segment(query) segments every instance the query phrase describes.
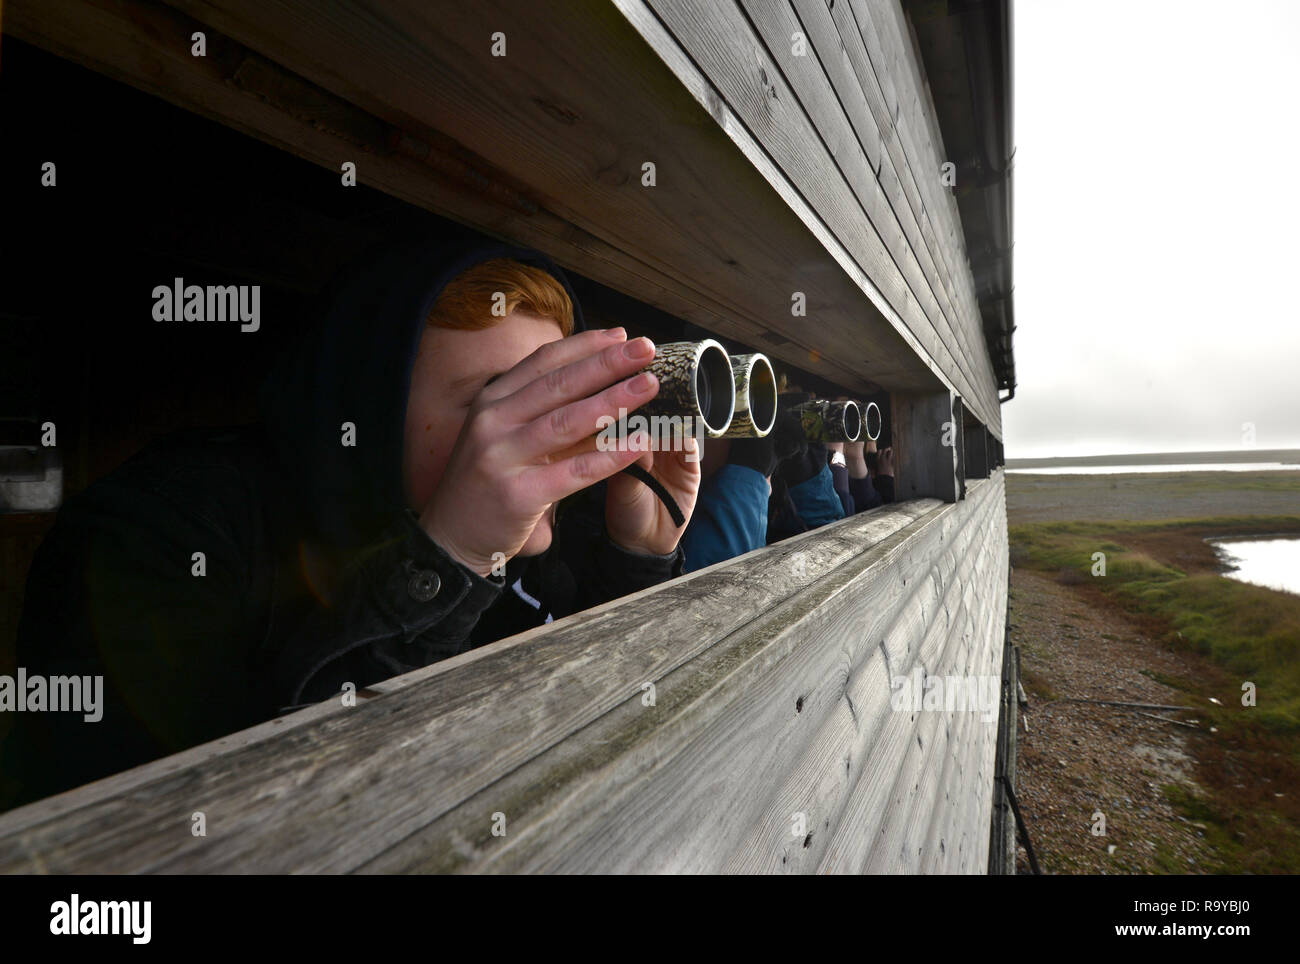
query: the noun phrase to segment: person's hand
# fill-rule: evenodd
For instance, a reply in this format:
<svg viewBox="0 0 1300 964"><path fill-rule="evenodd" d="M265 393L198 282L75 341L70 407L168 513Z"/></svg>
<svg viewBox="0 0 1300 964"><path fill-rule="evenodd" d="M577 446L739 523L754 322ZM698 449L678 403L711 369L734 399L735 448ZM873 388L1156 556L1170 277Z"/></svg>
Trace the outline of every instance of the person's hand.
<svg viewBox="0 0 1300 964"><path fill-rule="evenodd" d="M842 451L845 456L847 466L850 472L850 477L859 478L866 476L865 452L872 452L876 450L874 441L867 439L865 435L865 417L864 415L863 433L857 442L833 443L829 446L834 450ZM846 402L852 400L846 395L839 395L835 400L839 402ZM860 466L862 474L854 474Z"/></svg>
<svg viewBox="0 0 1300 964"><path fill-rule="evenodd" d="M844 450L849 477L857 479L865 478L868 474L868 468L865 457L864 448L869 443L874 451L874 443L861 439L857 442L844 442Z"/></svg>
<svg viewBox="0 0 1300 964"><path fill-rule="evenodd" d="M628 340L622 328L584 332L546 344L483 387L474 399L436 489L421 514L420 523L431 538L460 563L485 577L501 559L517 555L550 508L563 498L613 475L649 454L627 445L615 451L597 451L595 436L601 416L618 417L620 407L631 412L656 396L659 386L654 374L637 372L652 361L655 347L647 338ZM670 479L687 503L681 507L688 515L693 506L690 473L698 477L698 463L687 463L687 468L659 466L666 484ZM631 499L631 524L620 529L646 538L660 531L647 523L644 504ZM619 485L620 503L627 500L627 489ZM638 482L649 498L657 502L651 492Z"/></svg>
<svg viewBox="0 0 1300 964"><path fill-rule="evenodd" d="M892 477L894 476L894 467L892 447L887 447L879 452L877 463L877 474Z"/></svg>
<svg viewBox="0 0 1300 964"><path fill-rule="evenodd" d="M693 436L685 436L683 451L642 451L635 461L659 481L676 502L685 517L685 524L680 527L675 525L665 505L648 486L630 474L615 474L607 483L606 510L606 527L611 540L626 550L663 556L674 551L691 517L701 482L700 462L696 456L697 442Z"/></svg>

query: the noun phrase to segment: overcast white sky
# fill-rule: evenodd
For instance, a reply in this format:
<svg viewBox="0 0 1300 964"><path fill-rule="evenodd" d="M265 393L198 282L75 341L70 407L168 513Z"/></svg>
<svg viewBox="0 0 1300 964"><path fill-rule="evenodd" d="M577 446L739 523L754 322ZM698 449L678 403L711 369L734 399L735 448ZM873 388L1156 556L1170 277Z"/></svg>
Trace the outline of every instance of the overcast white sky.
<svg viewBox="0 0 1300 964"><path fill-rule="evenodd" d="M1002 408L1008 458L1131 452L1241 448L1244 423L1254 423L1257 447L1300 447L1300 48L1300 2L1160 0L1021 0L1015 3L1015 283L1017 395Z"/></svg>

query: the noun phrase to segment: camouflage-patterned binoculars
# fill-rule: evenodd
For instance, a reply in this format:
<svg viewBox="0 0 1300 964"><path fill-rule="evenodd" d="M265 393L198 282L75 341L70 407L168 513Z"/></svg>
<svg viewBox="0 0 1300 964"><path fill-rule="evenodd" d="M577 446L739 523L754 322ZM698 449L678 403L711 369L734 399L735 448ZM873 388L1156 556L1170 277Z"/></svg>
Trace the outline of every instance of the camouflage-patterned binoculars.
<svg viewBox="0 0 1300 964"><path fill-rule="evenodd" d="M825 443L830 442L856 442L864 437L873 441L880 437L882 426L882 417L879 407L874 403L867 403L863 406L854 401L835 401L814 399L793 405L790 409L798 415L806 438L810 441Z"/></svg>
<svg viewBox="0 0 1300 964"><path fill-rule="evenodd" d="M768 358L760 353L730 356L717 341L706 339L698 342L674 342L657 345L655 358L644 370L652 372L658 379L661 388L654 399L637 410L638 414L690 420L685 426L686 434L693 434L697 424L706 438L762 438L771 431L777 415L777 389L774 371Z"/></svg>

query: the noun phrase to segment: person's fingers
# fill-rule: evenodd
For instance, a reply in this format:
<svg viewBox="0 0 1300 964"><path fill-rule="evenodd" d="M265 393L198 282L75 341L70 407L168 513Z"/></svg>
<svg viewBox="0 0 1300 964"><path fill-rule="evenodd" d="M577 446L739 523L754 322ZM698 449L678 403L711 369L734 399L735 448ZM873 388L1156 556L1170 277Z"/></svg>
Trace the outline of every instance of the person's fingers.
<svg viewBox="0 0 1300 964"><path fill-rule="evenodd" d="M629 379L653 361L655 348L648 338L637 338L629 341L604 347L547 370L508 397L502 398L503 412L509 420L517 424L526 423L555 411L570 403L592 396L616 383ZM591 433L595 433L595 414L588 421ZM635 396L629 392L625 397L631 401ZM577 425L575 419L575 428L582 429L588 425ZM642 395L642 402L652 396ZM611 414L617 414L617 404Z"/></svg>
<svg viewBox="0 0 1300 964"><path fill-rule="evenodd" d="M604 451L596 450L553 461L549 464L535 467L529 470L529 480L540 502L556 502L575 492L608 478L641 459L645 453L634 447L634 443L614 450Z"/></svg>
<svg viewBox="0 0 1300 964"><path fill-rule="evenodd" d="M584 331L544 344L484 388L482 394L486 400L499 399L518 391L539 377L554 369L591 355L612 346L618 346L626 341L626 332L619 326L615 328Z"/></svg>
<svg viewBox="0 0 1300 964"><path fill-rule="evenodd" d="M598 451L599 445L597 436L592 435L581 439L560 450L547 453L545 461L553 463L585 453Z"/></svg>
<svg viewBox="0 0 1300 964"><path fill-rule="evenodd" d="M594 395L542 413L516 434L516 445L521 456L526 459L555 452L585 438L594 437L600 432L602 416L617 420L621 409L631 412L658 395L659 385L656 376L648 372L642 372L617 383Z"/></svg>

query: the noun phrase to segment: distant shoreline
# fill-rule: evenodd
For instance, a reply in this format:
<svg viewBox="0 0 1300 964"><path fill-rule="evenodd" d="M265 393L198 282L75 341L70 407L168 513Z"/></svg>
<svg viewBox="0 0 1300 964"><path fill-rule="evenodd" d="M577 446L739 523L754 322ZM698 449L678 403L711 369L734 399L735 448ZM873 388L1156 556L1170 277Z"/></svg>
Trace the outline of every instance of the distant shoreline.
<svg viewBox="0 0 1300 964"><path fill-rule="evenodd" d="M1271 463L1300 464L1300 449L1276 449L1242 448L1226 451L1151 453L1125 455L1106 455L1067 457L1019 459L1008 458L1005 465L1009 469L1083 467L1090 466L1121 466L1241 463Z"/></svg>
<svg viewBox="0 0 1300 964"><path fill-rule="evenodd" d="M1009 473L1005 476L1008 517L1011 525L1033 522L1203 519L1213 517L1266 516L1300 518L1300 470L1245 472L1214 471L1213 464L1207 464L1204 471L1101 474L1095 471L1075 474Z"/></svg>

